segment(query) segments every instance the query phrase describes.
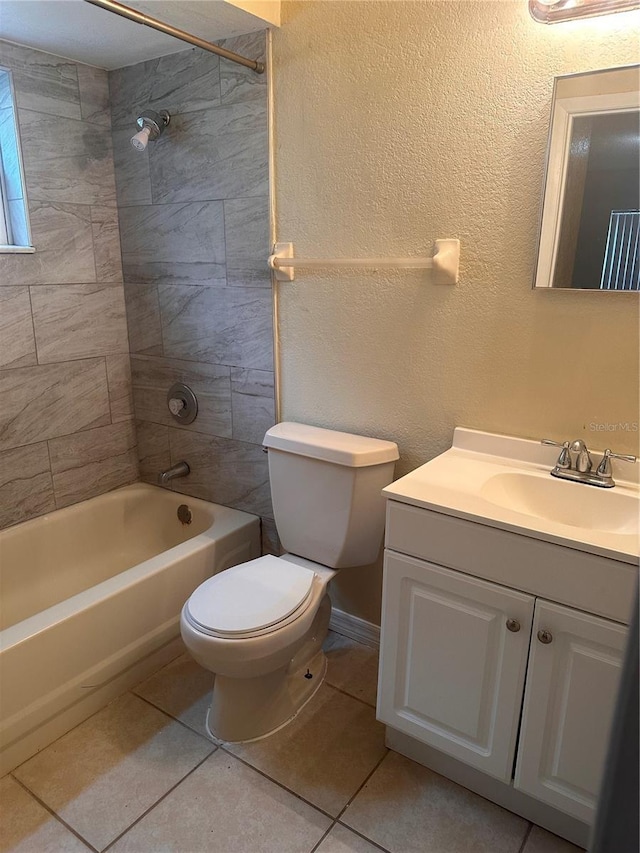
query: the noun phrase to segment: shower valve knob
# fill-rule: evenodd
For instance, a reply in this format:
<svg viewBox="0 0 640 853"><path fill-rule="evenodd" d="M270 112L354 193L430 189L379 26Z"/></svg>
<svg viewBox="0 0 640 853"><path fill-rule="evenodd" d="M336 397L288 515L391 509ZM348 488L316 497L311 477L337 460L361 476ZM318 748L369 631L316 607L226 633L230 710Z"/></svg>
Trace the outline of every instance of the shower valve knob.
<svg viewBox="0 0 640 853"><path fill-rule="evenodd" d="M196 397L192 389L182 382L176 382L170 388L166 397L166 404L173 419L183 426L191 424L197 417L198 409L198 405Z"/></svg>

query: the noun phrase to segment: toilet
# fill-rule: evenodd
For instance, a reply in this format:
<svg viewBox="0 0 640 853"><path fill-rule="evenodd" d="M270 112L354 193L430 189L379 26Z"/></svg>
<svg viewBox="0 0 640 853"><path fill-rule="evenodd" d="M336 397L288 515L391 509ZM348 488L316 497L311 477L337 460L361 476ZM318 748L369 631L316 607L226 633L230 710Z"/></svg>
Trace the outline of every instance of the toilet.
<svg viewBox="0 0 640 853"><path fill-rule="evenodd" d="M372 563L378 555L383 535L385 505L380 491L392 481L398 450L396 443L285 421L268 430L265 437L275 521L285 553L282 557L266 556L223 570L200 585L184 605L181 616L181 632L186 647L198 663L215 674L212 702L207 714L207 729L212 736L230 742L254 740L271 734L291 720L322 684L327 666L322 646L328 630L331 608L327 586L338 570Z"/></svg>

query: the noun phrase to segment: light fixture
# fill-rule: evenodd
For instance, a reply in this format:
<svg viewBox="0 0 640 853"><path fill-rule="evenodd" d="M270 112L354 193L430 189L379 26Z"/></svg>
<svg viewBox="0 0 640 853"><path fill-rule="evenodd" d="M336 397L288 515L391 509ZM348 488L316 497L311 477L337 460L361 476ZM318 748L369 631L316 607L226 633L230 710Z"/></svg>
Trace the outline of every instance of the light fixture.
<svg viewBox="0 0 640 853"><path fill-rule="evenodd" d="M146 110L135 120L139 130L130 140L132 146L136 149L142 151L146 149L148 142L156 140L162 133L170 121L170 114L165 110L161 110L159 113L152 110Z"/></svg>
<svg viewBox="0 0 640 853"><path fill-rule="evenodd" d="M529 0L529 12L536 22L548 24L563 22L579 18L605 15L613 13L640 9L640 0Z"/></svg>

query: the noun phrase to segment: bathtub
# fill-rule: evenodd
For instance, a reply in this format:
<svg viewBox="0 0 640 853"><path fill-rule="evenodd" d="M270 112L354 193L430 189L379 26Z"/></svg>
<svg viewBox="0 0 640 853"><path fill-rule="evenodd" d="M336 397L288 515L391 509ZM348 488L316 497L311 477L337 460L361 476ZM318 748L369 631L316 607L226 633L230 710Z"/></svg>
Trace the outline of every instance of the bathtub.
<svg viewBox="0 0 640 853"><path fill-rule="evenodd" d="M145 484L134 484L0 532L0 775L7 772L183 651L179 633L179 616L184 601L203 580L228 567L260 555L259 519L252 515ZM187 525L178 519L178 506L186 504L192 519Z"/></svg>

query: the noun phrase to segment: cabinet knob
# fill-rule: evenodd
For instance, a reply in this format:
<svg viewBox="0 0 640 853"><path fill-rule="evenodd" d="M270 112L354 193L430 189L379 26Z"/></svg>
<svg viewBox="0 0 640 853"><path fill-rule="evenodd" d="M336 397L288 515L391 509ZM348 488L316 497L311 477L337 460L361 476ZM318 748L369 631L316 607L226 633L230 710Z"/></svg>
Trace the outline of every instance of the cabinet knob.
<svg viewBox="0 0 640 853"><path fill-rule="evenodd" d="M509 618L506 622L507 629L511 632L519 632L521 628L519 621Z"/></svg>
<svg viewBox="0 0 640 853"><path fill-rule="evenodd" d="M544 644L549 644L552 642L553 638L552 634L546 630L539 630L537 633L537 637L540 642Z"/></svg>

